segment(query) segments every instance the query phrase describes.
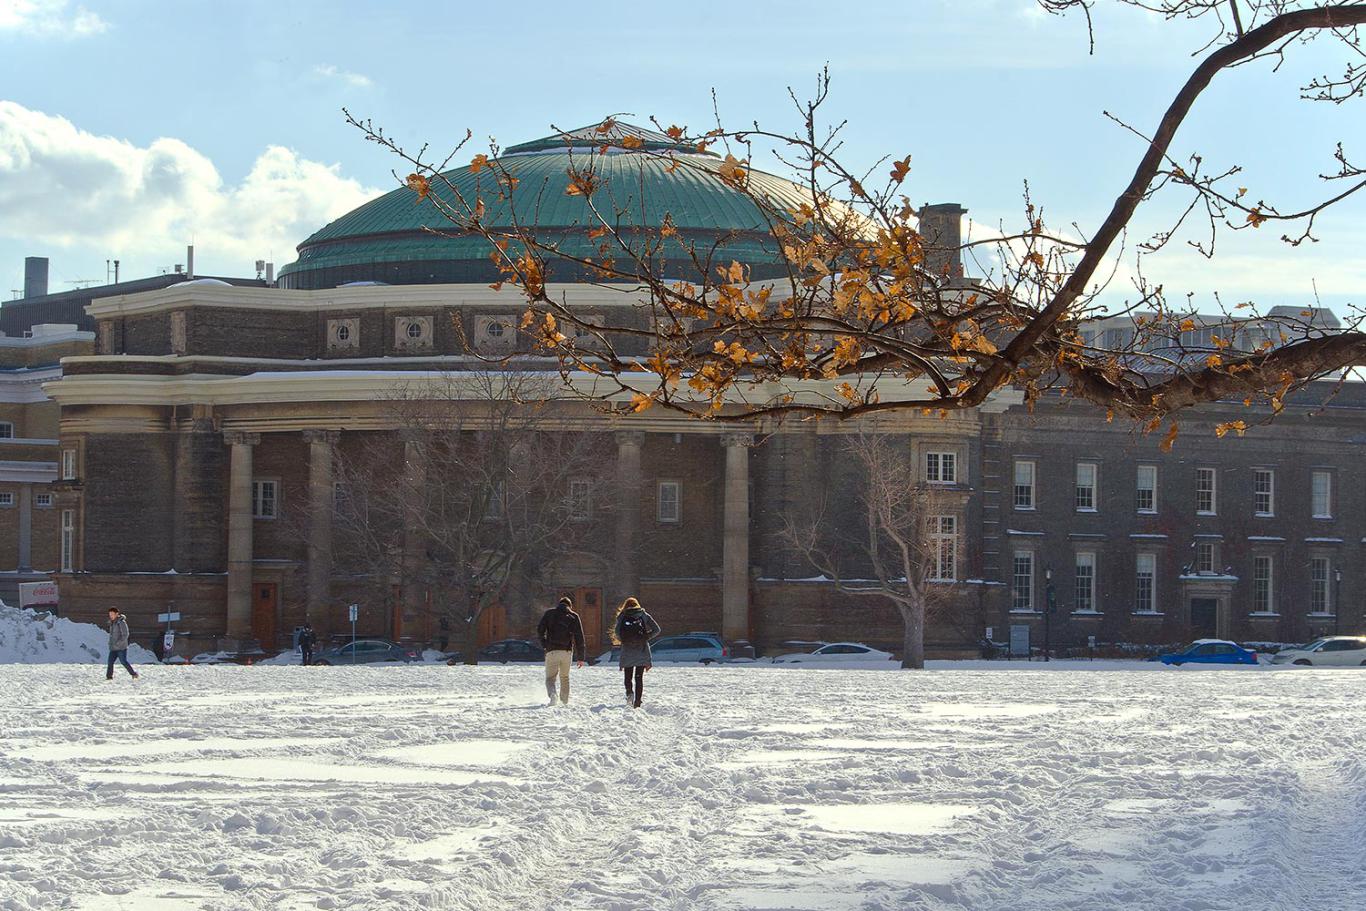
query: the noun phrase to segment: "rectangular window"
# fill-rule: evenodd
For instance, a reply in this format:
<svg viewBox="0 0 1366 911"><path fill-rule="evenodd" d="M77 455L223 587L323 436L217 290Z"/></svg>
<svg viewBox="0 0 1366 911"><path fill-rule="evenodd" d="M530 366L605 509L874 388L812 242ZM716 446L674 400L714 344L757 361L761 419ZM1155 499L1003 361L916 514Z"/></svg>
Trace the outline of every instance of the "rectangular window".
<svg viewBox="0 0 1366 911"><path fill-rule="evenodd" d="M1311 559L1311 590L1310 611L1314 614L1330 614L1333 610L1330 593L1331 564L1328 558L1316 557Z"/></svg>
<svg viewBox="0 0 1366 911"><path fill-rule="evenodd" d="M1273 575L1272 558L1268 556L1254 557L1253 566L1253 612L1268 614L1274 612L1273 605Z"/></svg>
<svg viewBox="0 0 1366 911"><path fill-rule="evenodd" d="M333 486L333 507L335 511L342 511L346 504L346 488L344 483L340 481L334 481Z"/></svg>
<svg viewBox="0 0 1366 911"><path fill-rule="evenodd" d="M1156 555L1150 554L1137 554L1136 561L1135 592L1135 611L1141 613L1156 613L1155 591Z"/></svg>
<svg viewBox="0 0 1366 911"><path fill-rule="evenodd" d="M1013 560L1012 585L1012 611L1029 612L1034 610L1034 556L1032 552L1015 552Z"/></svg>
<svg viewBox="0 0 1366 911"><path fill-rule="evenodd" d="M485 520L494 521L502 520L506 513L506 491L503 482L496 482L488 493L488 500L485 507Z"/></svg>
<svg viewBox="0 0 1366 911"><path fill-rule="evenodd" d="M14 428L12 422L0 421L0 439L10 439L14 437Z"/></svg>
<svg viewBox="0 0 1366 911"><path fill-rule="evenodd" d="M681 484L676 481L660 481L657 486L657 521L666 524L676 524L681 522Z"/></svg>
<svg viewBox="0 0 1366 911"><path fill-rule="evenodd" d="M72 449L63 449L61 456L61 474L62 480L73 480L77 478L76 463L76 450Z"/></svg>
<svg viewBox="0 0 1366 911"><path fill-rule="evenodd" d="M1076 466L1076 482L1075 505L1077 511L1096 511L1096 490L1098 469L1096 463L1079 462Z"/></svg>
<svg viewBox="0 0 1366 911"><path fill-rule="evenodd" d="M39 508L51 508L53 504L53 495L49 493L40 493L35 495L35 505Z"/></svg>
<svg viewBox="0 0 1366 911"><path fill-rule="evenodd" d="M1033 510L1035 506L1035 487L1036 465L1035 461L1017 460L1014 464L1014 508L1018 510Z"/></svg>
<svg viewBox="0 0 1366 911"><path fill-rule="evenodd" d="M72 572L74 565L74 537L75 531L74 510L67 509L61 512L60 566L62 572Z"/></svg>
<svg viewBox="0 0 1366 911"><path fill-rule="evenodd" d="M927 482L939 484L957 484L956 459L956 452L932 451L926 453L925 462L926 467L925 478Z"/></svg>
<svg viewBox="0 0 1366 911"><path fill-rule="evenodd" d="M1274 472L1269 469L1254 469L1254 512L1256 516L1263 517L1274 516Z"/></svg>
<svg viewBox="0 0 1366 911"><path fill-rule="evenodd" d="M1087 552L1076 554L1075 612L1094 612L1096 608L1096 554Z"/></svg>
<svg viewBox="0 0 1366 911"><path fill-rule="evenodd" d="M1317 470L1312 473L1312 513L1314 518L1332 518L1332 474L1328 471Z"/></svg>
<svg viewBox="0 0 1366 911"><path fill-rule="evenodd" d="M272 480L254 480L252 490L252 502L253 518L258 519L275 519L278 515L278 481Z"/></svg>
<svg viewBox="0 0 1366 911"><path fill-rule="evenodd" d="M15 504L15 494L11 491L0 492L0 508L4 508L13 507Z"/></svg>
<svg viewBox="0 0 1366 911"><path fill-rule="evenodd" d="M928 520L931 563L929 568L929 579L944 581L956 579L957 525L955 516L931 516Z"/></svg>
<svg viewBox="0 0 1366 911"><path fill-rule="evenodd" d="M1141 465L1137 467L1136 492L1136 508L1138 513L1153 514L1157 512L1156 494L1157 482L1157 467L1150 465Z"/></svg>
<svg viewBox="0 0 1366 911"><path fill-rule="evenodd" d="M1200 541L1196 543L1196 552L1194 569L1196 573L1211 574L1215 573L1216 559L1216 548L1213 542Z"/></svg>
<svg viewBox="0 0 1366 911"><path fill-rule="evenodd" d="M1216 489L1216 470L1212 468L1196 468L1196 508L1197 514L1206 515L1215 515L1217 510Z"/></svg>
<svg viewBox="0 0 1366 911"><path fill-rule="evenodd" d="M569 482L568 502L570 518L574 521L587 521L591 519L592 511L591 482L585 479L574 479Z"/></svg>

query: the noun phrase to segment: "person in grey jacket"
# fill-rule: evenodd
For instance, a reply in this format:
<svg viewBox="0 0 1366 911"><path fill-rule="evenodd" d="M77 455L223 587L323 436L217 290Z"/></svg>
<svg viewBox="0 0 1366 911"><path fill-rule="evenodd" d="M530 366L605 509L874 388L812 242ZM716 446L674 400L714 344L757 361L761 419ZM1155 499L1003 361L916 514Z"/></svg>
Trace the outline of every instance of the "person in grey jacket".
<svg viewBox="0 0 1366 911"><path fill-rule="evenodd" d="M613 642L621 647L619 665L623 671L627 704L638 708L642 705L644 672L652 666L652 656L650 643L660 635L661 627L641 606L634 597L625 600L618 611L613 630Z"/></svg>
<svg viewBox="0 0 1366 911"><path fill-rule="evenodd" d="M115 662L119 660L134 679L139 678L138 674L129 663L127 657L127 652L129 645L129 629L125 616L113 607L109 607L108 612L110 621L107 669L107 679L112 680Z"/></svg>

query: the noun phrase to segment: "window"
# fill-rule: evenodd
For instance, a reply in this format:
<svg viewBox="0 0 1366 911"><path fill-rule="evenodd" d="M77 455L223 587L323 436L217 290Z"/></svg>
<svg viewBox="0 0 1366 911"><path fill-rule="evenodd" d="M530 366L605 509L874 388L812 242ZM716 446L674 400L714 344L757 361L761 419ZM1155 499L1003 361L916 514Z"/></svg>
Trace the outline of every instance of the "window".
<svg viewBox="0 0 1366 911"><path fill-rule="evenodd" d="M1036 462L1017 460L1014 464L1014 508L1018 510L1033 510L1035 506L1035 484Z"/></svg>
<svg viewBox="0 0 1366 911"><path fill-rule="evenodd" d="M407 324L406 333L409 339L414 340L421 339L424 334L422 324L415 322L411 322ZM501 331L497 334L501 335Z"/></svg>
<svg viewBox="0 0 1366 911"><path fill-rule="evenodd" d="M953 484L957 483L956 462L956 452L932 451L926 453L925 460L926 469L925 478L927 482L941 484Z"/></svg>
<svg viewBox="0 0 1366 911"><path fill-rule="evenodd" d="M0 508L7 508L15 506L15 494L11 491L0 492Z"/></svg>
<svg viewBox="0 0 1366 911"><path fill-rule="evenodd" d="M279 482L274 480L254 480L252 488L252 502L253 518L258 519L275 519L278 515L278 498Z"/></svg>
<svg viewBox="0 0 1366 911"><path fill-rule="evenodd" d="M10 439L14 437L14 426L12 422L0 421L0 439Z"/></svg>
<svg viewBox="0 0 1366 911"><path fill-rule="evenodd" d="M1135 611L1141 613L1156 613L1155 591L1156 559L1155 554L1137 554L1136 561L1135 594Z"/></svg>
<svg viewBox="0 0 1366 911"><path fill-rule="evenodd" d="M592 515L591 482L585 479L574 479L569 482L568 502L570 519L574 521L588 521Z"/></svg>
<svg viewBox="0 0 1366 911"><path fill-rule="evenodd" d="M331 319L327 321L328 332L327 345L329 351L354 351L359 348L360 334L360 322L358 318L346 318L344 319Z"/></svg>
<svg viewBox="0 0 1366 911"><path fill-rule="evenodd" d="M928 578L935 580L952 580L956 578L956 553L957 547L956 516L931 516L928 520L931 557Z"/></svg>
<svg viewBox="0 0 1366 911"><path fill-rule="evenodd" d="M1098 469L1095 463L1078 462L1076 466L1075 506L1078 511L1096 511L1096 485Z"/></svg>
<svg viewBox="0 0 1366 911"><path fill-rule="evenodd" d="M1195 554L1194 569L1195 573L1210 574L1215 573L1216 559L1216 545L1212 542L1200 541L1195 544Z"/></svg>
<svg viewBox="0 0 1366 911"><path fill-rule="evenodd" d="M514 352L516 345L515 317L509 315L481 315L474 319L474 344L476 352L493 354Z"/></svg>
<svg viewBox="0 0 1366 911"><path fill-rule="evenodd" d="M51 508L53 505L53 495L50 493L38 493L35 497L35 504L37 508Z"/></svg>
<svg viewBox="0 0 1366 911"><path fill-rule="evenodd" d="M74 565L74 537L75 531L74 510L67 509L62 511L61 518L60 565L62 572L72 572Z"/></svg>
<svg viewBox="0 0 1366 911"><path fill-rule="evenodd" d="M674 524L681 522L681 483L674 481L660 481L657 486L657 521L661 523Z"/></svg>
<svg viewBox="0 0 1366 911"><path fill-rule="evenodd" d="M1136 490L1136 506L1137 512L1145 514L1153 514L1157 512L1156 494L1157 482L1157 467L1152 465L1141 465L1137 467Z"/></svg>
<svg viewBox="0 0 1366 911"><path fill-rule="evenodd" d="M1312 473L1312 513L1314 518L1332 518L1332 504L1331 500L1332 486L1332 476L1330 471L1317 470Z"/></svg>
<svg viewBox="0 0 1366 911"><path fill-rule="evenodd" d="M1272 558L1268 556L1256 556L1253 561L1253 609L1255 613L1269 614L1274 613L1273 602L1273 575Z"/></svg>
<svg viewBox="0 0 1366 911"><path fill-rule="evenodd" d="M61 457L61 472L62 480L73 480L77 478L76 461L76 449L63 449Z"/></svg>
<svg viewBox="0 0 1366 911"><path fill-rule="evenodd" d="M1196 508L1197 514L1206 515L1216 515L1216 470L1212 468L1196 468Z"/></svg>
<svg viewBox="0 0 1366 911"><path fill-rule="evenodd" d="M418 317L395 317L394 340L395 348L399 350L418 350L430 348L433 340L433 318L428 315Z"/></svg>
<svg viewBox="0 0 1366 911"><path fill-rule="evenodd" d="M1015 552L1013 560L1012 585L1012 610L1019 612L1031 612L1034 608L1034 556L1032 552Z"/></svg>
<svg viewBox="0 0 1366 911"><path fill-rule="evenodd" d="M486 504L484 519L492 521L497 521L503 519L506 513L506 490L503 482L496 482L488 493L488 500Z"/></svg>
<svg viewBox="0 0 1366 911"><path fill-rule="evenodd" d="M1331 575L1331 566L1329 558L1315 557L1310 562L1311 597L1310 602L1310 613L1315 614L1329 614L1333 612L1329 583Z"/></svg>
<svg viewBox="0 0 1366 911"><path fill-rule="evenodd" d="M1274 472L1269 469L1254 469L1254 512L1257 517L1269 517L1274 515Z"/></svg>
<svg viewBox="0 0 1366 911"><path fill-rule="evenodd" d="M1096 553L1086 552L1076 554L1075 602L1074 610L1078 612L1096 612Z"/></svg>

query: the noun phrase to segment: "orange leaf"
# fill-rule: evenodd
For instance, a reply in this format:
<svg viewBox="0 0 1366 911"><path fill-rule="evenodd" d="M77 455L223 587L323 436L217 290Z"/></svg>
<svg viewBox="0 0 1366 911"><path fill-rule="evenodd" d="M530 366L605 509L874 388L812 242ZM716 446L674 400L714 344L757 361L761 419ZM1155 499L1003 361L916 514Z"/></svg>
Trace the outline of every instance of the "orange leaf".
<svg viewBox="0 0 1366 911"><path fill-rule="evenodd" d="M595 127L596 132L600 134L605 134L611 131L616 126L616 122L613 118L608 118Z"/></svg>
<svg viewBox="0 0 1366 911"><path fill-rule="evenodd" d="M672 125L664 132L672 139L676 141L680 140L684 132L683 128L676 125Z"/></svg>
<svg viewBox="0 0 1366 911"><path fill-rule="evenodd" d="M406 186L417 193L419 201L424 200L430 191L430 184L427 178L422 175L415 173L411 173L406 179Z"/></svg>
<svg viewBox="0 0 1366 911"><path fill-rule="evenodd" d="M901 183L910 171L910 156L908 155L903 160L895 161L891 173L892 180L896 183Z"/></svg>
<svg viewBox="0 0 1366 911"><path fill-rule="evenodd" d="M636 149L643 148L645 144L641 138L631 135L627 135L621 139L621 144L624 148L631 149Z"/></svg>
<svg viewBox="0 0 1366 911"><path fill-rule="evenodd" d="M484 154L476 154L472 160L470 166L471 173L477 173L488 165L488 157Z"/></svg>
<svg viewBox="0 0 1366 911"><path fill-rule="evenodd" d="M1170 452L1178 435L1178 426L1174 421L1170 426L1168 431L1160 445L1161 452Z"/></svg>

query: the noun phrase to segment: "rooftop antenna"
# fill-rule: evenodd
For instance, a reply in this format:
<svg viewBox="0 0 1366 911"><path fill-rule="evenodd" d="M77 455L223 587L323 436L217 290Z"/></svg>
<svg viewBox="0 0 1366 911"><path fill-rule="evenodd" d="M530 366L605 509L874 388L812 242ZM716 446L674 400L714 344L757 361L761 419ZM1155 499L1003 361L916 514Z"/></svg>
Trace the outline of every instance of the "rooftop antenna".
<svg viewBox="0 0 1366 911"><path fill-rule="evenodd" d="M98 279L78 279L76 280L69 280L65 283L75 286L75 289L80 290L100 284Z"/></svg>

